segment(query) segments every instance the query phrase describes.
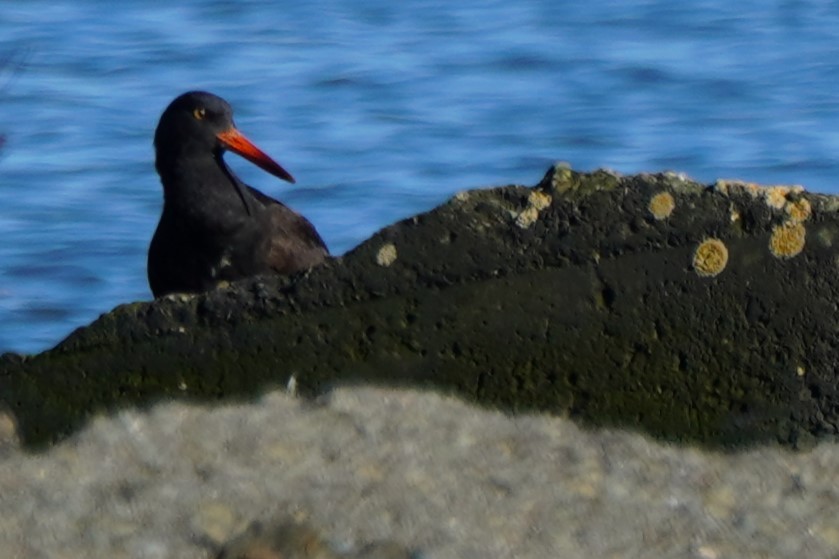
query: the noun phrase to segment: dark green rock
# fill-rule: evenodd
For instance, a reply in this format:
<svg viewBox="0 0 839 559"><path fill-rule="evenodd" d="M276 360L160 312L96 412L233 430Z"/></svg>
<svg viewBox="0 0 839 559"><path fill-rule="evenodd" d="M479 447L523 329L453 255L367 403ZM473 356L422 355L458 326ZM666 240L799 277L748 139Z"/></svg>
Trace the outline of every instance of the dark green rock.
<svg viewBox="0 0 839 559"><path fill-rule="evenodd" d="M619 177L604 170L585 175L557 166L534 189L516 186L464 193L432 211L388 227L346 255L296 278L255 278L199 296L179 297L122 306L76 332L54 349L31 358L7 354L0 358L0 401L16 415L23 440L34 446L68 435L94 413L171 398L217 399L244 398L287 384L292 374L303 394L315 394L338 383L369 382L440 388L480 403L512 411L537 410L570 415L592 425L621 425L667 439L730 447L768 440L794 445L836 434L839 408L834 358L837 352L837 198L735 184L706 187L672 174ZM715 276L701 276L693 265L696 248L707 238L718 238L728 249L727 265ZM807 232L804 251L777 256L769 250L772 231L786 222L792 231ZM655 218L648 205L662 191L672 195L676 206L668 217Z"/></svg>

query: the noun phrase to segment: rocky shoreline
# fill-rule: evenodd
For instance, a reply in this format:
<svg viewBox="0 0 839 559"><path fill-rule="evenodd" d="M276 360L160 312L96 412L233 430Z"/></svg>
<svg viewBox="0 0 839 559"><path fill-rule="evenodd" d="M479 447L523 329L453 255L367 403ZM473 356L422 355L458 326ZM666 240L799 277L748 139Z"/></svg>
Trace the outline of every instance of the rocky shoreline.
<svg viewBox="0 0 839 559"><path fill-rule="evenodd" d="M835 359L839 345L834 311L839 289L836 271L839 218L837 199L788 186L765 187L727 180L706 187L674 174L619 176L610 172L579 173L557 165L533 188L519 186L464 192L434 210L385 228L354 250L298 277L258 277L196 296L172 296L152 302L124 305L76 332L54 349L32 357L0 356L0 401L16 416L24 442L35 447L65 438L96 413L173 399L212 401L253 397L294 380L302 394L313 395L354 382L435 388L486 406L516 412L535 410L573 417L591 426L629 426L663 439L732 448L771 440L798 448L836 435L839 423Z"/></svg>
<svg viewBox="0 0 839 559"><path fill-rule="evenodd" d="M560 164L535 185L462 192L441 207L386 228L349 253L294 278L257 277L195 296L176 296L120 306L41 355L0 355L0 549L15 557L289 559L293 558L696 557L832 557L839 546L839 497L833 481L839 458L834 442L839 428L836 374L839 216L839 197L810 194L795 186L764 187L734 180L702 185L672 173L623 177L607 171L580 174Z"/></svg>

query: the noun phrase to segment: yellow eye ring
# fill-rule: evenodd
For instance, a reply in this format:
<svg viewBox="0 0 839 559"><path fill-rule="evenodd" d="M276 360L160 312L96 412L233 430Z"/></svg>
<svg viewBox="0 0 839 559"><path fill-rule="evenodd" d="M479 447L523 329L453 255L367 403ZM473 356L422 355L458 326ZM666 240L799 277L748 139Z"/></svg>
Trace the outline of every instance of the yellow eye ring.
<svg viewBox="0 0 839 559"><path fill-rule="evenodd" d="M205 108L202 107L194 109L193 114L194 118L197 120L202 120L206 117L206 113Z"/></svg>

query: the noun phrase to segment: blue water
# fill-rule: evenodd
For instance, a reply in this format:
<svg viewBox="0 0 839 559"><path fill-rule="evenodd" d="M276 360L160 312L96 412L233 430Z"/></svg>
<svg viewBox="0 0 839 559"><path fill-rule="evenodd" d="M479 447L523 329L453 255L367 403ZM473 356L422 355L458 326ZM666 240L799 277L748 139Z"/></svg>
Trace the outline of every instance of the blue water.
<svg viewBox="0 0 839 559"><path fill-rule="evenodd" d="M207 2L133 3L105 9L103 2L0 1L0 55L11 59L0 72L0 132L5 138L0 160L0 350L35 352L46 348L117 304L151 298L145 279L145 254L160 211L161 191L154 169L151 139L159 114L175 95L196 87L216 92L233 103L239 128L296 176L298 185L286 185L231 154L226 158L248 182L292 205L314 222L334 253L342 253L392 221L432 208L460 189L511 183L535 184L553 161L562 160L581 170L607 166L624 173L673 169L708 183L721 176L770 183L798 183L813 191L838 192L839 161L839 3L832 1L555 1L419 1Z"/></svg>

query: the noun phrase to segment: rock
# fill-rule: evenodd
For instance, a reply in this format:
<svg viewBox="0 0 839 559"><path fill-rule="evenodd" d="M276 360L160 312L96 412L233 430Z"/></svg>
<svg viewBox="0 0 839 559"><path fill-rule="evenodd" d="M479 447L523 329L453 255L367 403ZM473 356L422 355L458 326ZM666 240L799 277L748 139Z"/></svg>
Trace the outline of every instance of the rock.
<svg viewBox="0 0 839 559"><path fill-rule="evenodd" d="M246 531L228 542L218 554L216 559L339 559L339 555L333 552L321 538L315 529L308 524L289 521L253 522Z"/></svg>
<svg viewBox="0 0 839 559"><path fill-rule="evenodd" d="M349 253L295 278L255 277L199 296L173 296L152 302L124 305L74 333L54 349L32 357L6 355L0 358L0 399L14 414L22 443L39 446L67 435L96 412L168 398L243 398L292 383L303 396L321 393L336 385L357 382L434 387L495 408L568 414L591 425L617 425L644 431L665 439L728 447L768 440L798 447L837 433L837 288L838 198L804 193L800 187L765 187L734 181L719 181L710 188L673 173L622 177L604 170L585 175L557 165L533 188L514 186L460 193L442 206L384 229Z"/></svg>
<svg viewBox="0 0 839 559"><path fill-rule="evenodd" d="M16 422L12 413L0 406L0 458L18 448L19 444Z"/></svg>
<svg viewBox="0 0 839 559"><path fill-rule="evenodd" d="M415 556L402 546L394 542L374 542L353 553L340 553L330 547L309 523L280 518L269 520L265 522L255 521L244 532L225 544L218 554L216 559L411 559Z"/></svg>
<svg viewBox="0 0 839 559"><path fill-rule="evenodd" d="M376 542L367 545L356 553L346 556L352 559L412 559L420 557L420 554L413 553L402 546L394 542Z"/></svg>

